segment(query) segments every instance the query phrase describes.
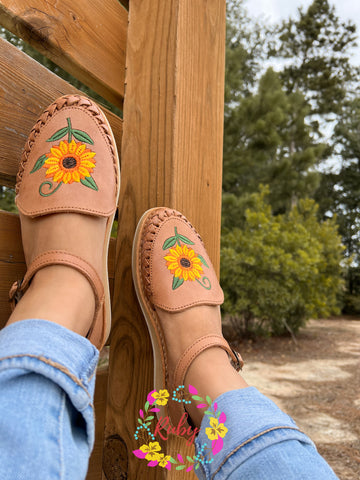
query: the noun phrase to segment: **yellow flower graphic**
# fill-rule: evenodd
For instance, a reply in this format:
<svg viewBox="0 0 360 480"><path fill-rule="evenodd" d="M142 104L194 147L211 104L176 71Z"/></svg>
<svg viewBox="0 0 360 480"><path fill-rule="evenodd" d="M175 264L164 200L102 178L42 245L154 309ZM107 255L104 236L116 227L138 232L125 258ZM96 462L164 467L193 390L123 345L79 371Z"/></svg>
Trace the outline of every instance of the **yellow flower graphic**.
<svg viewBox="0 0 360 480"><path fill-rule="evenodd" d="M161 451L161 446L160 448L159 442L149 442L149 445L145 444L140 447L140 450L145 453L147 453L145 459L151 461L157 461L161 460L159 452Z"/></svg>
<svg viewBox="0 0 360 480"><path fill-rule="evenodd" d="M50 153L46 154L46 158L43 167L47 169L46 174L46 178L53 178L54 182L69 184L76 182L80 182L83 178L90 177L96 162L93 158L97 154L86 147L86 145L80 142L76 143L73 139L70 143L66 140L60 142L59 146L54 146L50 149Z"/></svg>
<svg viewBox="0 0 360 480"><path fill-rule="evenodd" d="M218 420L214 417L213 417L211 418L210 419L210 425L211 427L206 428L206 434L210 440L217 440L219 437L224 438L228 430L223 423L219 424Z"/></svg>
<svg viewBox="0 0 360 480"><path fill-rule="evenodd" d="M159 455L158 463L159 461L159 466L165 468L170 460L171 456L169 455L166 456L162 453L157 455Z"/></svg>
<svg viewBox="0 0 360 480"><path fill-rule="evenodd" d="M162 390L158 391L160 392L156 392L152 393L152 397L156 399L156 404L159 405L165 406L166 405L168 401L169 393L166 389Z"/></svg>
<svg viewBox="0 0 360 480"><path fill-rule="evenodd" d="M193 281L197 278L200 278L203 272L202 263L198 257L193 249L189 248L185 245L181 246L177 245L176 248L170 248L169 254L164 257L167 267L175 277L180 279Z"/></svg>

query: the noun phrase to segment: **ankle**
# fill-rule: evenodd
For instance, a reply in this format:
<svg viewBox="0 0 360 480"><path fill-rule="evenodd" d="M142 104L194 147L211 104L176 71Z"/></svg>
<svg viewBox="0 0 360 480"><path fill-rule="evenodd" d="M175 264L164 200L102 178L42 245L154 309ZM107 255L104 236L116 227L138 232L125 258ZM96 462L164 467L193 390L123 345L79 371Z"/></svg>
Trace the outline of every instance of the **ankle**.
<svg viewBox="0 0 360 480"><path fill-rule="evenodd" d="M92 323L95 311L95 298L91 286L85 277L79 272L70 267L59 265L54 265L42 269L37 272L33 278L29 287L11 315L7 324L30 318L36 318L51 321L59 324L84 336L86 335L90 328Z"/></svg>

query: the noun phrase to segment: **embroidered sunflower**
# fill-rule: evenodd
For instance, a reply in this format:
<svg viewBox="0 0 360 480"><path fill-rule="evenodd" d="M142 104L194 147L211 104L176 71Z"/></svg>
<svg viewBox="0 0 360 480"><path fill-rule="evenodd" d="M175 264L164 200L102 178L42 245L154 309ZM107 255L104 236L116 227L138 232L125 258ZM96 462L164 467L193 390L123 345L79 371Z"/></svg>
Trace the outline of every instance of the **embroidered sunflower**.
<svg viewBox="0 0 360 480"><path fill-rule="evenodd" d="M219 437L224 438L228 430L223 423L218 424L220 423L219 422L217 418L214 417L210 418L210 427L206 428L205 433L206 431L206 434L210 440L217 440Z"/></svg>
<svg viewBox="0 0 360 480"><path fill-rule="evenodd" d="M46 154L46 159L42 167L47 169L46 174L46 178L52 178L54 182L69 184L82 181L87 178L91 177L96 161L93 159L96 153L87 148L85 144L80 142L76 143L73 139L70 143L64 139L58 146L53 146L48 154Z"/></svg>
<svg viewBox="0 0 360 480"><path fill-rule="evenodd" d="M149 442L148 446L145 444L140 447L140 450L144 453L146 453L145 459L151 461L157 461L161 460L159 452L161 451L161 448L159 442Z"/></svg>
<svg viewBox="0 0 360 480"><path fill-rule="evenodd" d="M175 277L181 280L187 281L188 280L193 281L197 278L200 278L203 272L202 263L199 257L195 253L193 249L187 247L187 245L183 245L181 246L177 245L175 249L171 248L169 254L164 257L167 267Z"/></svg>
<svg viewBox="0 0 360 480"><path fill-rule="evenodd" d="M169 393L166 389L162 390L159 390L159 392L156 392L152 393L152 397L156 399L156 404L159 405L165 406L166 405L168 401Z"/></svg>

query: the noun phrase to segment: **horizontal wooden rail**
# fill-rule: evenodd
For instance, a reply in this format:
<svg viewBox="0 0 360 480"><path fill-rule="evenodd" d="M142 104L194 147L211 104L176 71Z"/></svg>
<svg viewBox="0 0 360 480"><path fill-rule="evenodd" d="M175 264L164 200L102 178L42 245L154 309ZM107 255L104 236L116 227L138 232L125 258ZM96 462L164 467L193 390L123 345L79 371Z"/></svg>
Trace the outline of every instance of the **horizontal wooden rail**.
<svg viewBox="0 0 360 480"><path fill-rule="evenodd" d="M71 93L81 93L80 91L55 75L37 62L0 37L0 167L0 184L10 187L14 186L22 149L29 133L41 112L60 95ZM104 109L114 132L119 151L121 143L122 131L122 120L112 113Z"/></svg>
<svg viewBox="0 0 360 480"><path fill-rule="evenodd" d="M41 0L0 0L0 24L31 45L51 60L115 105L121 108L124 94L125 59L128 13L118 0L103 0L90 3L86 0L59 0L55 2L45 2Z"/></svg>
<svg viewBox="0 0 360 480"><path fill-rule="evenodd" d="M26 271L26 266L23 252L20 228L20 223L18 215L6 212L0 210L0 329L4 326L11 312L10 304L8 301L8 295L10 288L14 281L23 278ZM111 296L113 295L115 271L115 239L111 239L109 248L108 269Z"/></svg>

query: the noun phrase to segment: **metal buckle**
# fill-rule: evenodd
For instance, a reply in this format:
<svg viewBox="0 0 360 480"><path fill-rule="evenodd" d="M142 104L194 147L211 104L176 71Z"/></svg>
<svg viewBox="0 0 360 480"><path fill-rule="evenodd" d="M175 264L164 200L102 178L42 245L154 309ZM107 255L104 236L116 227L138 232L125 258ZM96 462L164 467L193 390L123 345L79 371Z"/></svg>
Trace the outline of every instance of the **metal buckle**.
<svg viewBox="0 0 360 480"><path fill-rule="evenodd" d="M236 359L236 363L232 358L231 362L232 366L237 370L235 371L241 371L244 363L241 358L240 354L236 351L230 347L232 352L234 355Z"/></svg>

